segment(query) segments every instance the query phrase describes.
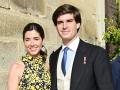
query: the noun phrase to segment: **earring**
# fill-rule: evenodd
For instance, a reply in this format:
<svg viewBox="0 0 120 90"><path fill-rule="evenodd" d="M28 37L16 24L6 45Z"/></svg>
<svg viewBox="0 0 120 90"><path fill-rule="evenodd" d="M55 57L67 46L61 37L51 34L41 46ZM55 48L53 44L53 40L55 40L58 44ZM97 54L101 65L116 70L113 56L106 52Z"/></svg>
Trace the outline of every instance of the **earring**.
<svg viewBox="0 0 120 90"><path fill-rule="evenodd" d="M47 52L47 50L43 44L41 50L41 51L46 52Z"/></svg>

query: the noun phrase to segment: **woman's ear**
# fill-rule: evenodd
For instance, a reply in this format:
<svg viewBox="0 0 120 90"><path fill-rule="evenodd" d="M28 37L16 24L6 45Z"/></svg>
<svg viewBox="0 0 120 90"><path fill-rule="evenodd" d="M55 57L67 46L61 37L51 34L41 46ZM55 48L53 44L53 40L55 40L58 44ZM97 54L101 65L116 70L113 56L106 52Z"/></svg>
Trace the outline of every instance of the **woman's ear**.
<svg viewBox="0 0 120 90"><path fill-rule="evenodd" d="M43 46L45 43L45 39L43 39L42 44Z"/></svg>

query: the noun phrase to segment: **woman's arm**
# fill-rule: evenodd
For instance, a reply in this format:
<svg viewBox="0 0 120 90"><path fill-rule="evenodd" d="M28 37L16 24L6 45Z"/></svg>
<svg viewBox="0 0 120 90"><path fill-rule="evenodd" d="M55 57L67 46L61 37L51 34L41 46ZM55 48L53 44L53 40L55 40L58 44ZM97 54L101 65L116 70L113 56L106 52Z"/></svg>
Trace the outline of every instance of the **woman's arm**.
<svg viewBox="0 0 120 90"><path fill-rule="evenodd" d="M22 77L22 75L24 68L24 64L21 62L17 62L19 63L15 63L11 66L8 76L8 90L17 90L18 89L18 85L21 77Z"/></svg>

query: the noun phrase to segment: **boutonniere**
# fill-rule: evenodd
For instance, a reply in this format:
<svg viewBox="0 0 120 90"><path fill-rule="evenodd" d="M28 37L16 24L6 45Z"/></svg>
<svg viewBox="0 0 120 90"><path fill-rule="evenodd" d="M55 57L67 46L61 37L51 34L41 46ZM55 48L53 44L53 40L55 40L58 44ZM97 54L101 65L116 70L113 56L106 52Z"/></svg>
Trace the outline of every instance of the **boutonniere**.
<svg viewBox="0 0 120 90"><path fill-rule="evenodd" d="M86 64L87 62L87 58L85 56L83 59L83 64Z"/></svg>

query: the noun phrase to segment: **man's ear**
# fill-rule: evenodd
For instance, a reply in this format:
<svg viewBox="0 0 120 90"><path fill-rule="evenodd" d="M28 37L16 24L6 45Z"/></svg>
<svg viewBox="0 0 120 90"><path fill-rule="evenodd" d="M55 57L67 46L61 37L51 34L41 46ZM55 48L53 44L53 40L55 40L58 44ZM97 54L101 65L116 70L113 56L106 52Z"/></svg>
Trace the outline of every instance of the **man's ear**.
<svg viewBox="0 0 120 90"><path fill-rule="evenodd" d="M81 28L80 27L80 23L77 23L77 29Z"/></svg>

